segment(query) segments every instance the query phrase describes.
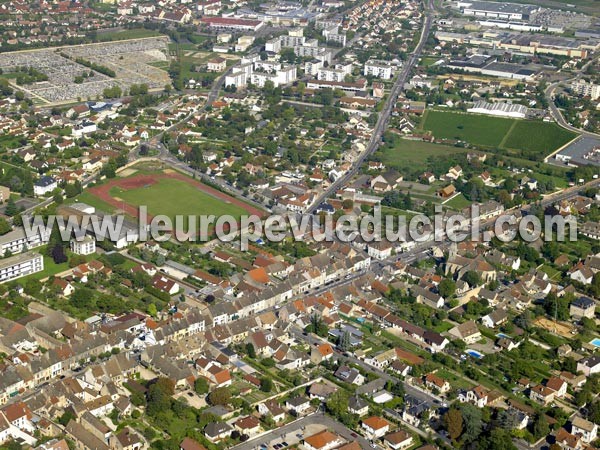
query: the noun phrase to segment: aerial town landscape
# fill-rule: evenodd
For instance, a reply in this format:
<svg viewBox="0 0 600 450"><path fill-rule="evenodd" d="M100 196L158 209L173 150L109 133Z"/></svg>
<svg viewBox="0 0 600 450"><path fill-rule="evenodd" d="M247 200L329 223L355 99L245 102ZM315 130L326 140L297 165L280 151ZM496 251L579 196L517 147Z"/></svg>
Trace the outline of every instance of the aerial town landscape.
<svg viewBox="0 0 600 450"><path fill-rule="evenodd" d="M0 449L79 450L406 450L410 449L577 450L600 448L600 281L600 2L594 0L319 0L1 0L0 57ZM397 234L375 227L377 215L398 220ZM362 231L345 240L338 226L360 222ZM270 239L277 218L284 219L285 237ZM213 217L198 228L189 216ZM306 217L312 228L293 230Z"/></svg>

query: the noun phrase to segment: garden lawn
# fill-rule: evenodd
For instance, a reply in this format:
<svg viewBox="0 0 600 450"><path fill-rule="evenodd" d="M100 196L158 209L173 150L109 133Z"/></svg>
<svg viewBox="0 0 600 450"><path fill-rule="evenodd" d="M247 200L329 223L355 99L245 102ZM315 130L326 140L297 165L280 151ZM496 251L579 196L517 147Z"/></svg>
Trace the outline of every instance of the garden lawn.
<svg viewBox="0 0 600 450"><path fill-rule="evenodd" d="M460 211L465 208L469 207L472 203L464 197L463 194L460 194L443 204L455 210Z"/></svg>

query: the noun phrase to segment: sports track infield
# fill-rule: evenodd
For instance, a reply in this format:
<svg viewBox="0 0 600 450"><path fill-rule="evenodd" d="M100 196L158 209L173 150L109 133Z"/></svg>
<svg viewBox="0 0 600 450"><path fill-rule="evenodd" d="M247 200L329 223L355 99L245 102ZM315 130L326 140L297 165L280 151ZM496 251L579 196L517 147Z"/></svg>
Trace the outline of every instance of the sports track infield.
<svg viewBox="0 0 600 450"><path fill-rule="evenodd" d="M148 211L148 222L158 215L166 215L174 222L175 215L214 215L218 217L224 215L230 215L239 220L240 216L246 214L254 214L262 217L264 212L242 201L198 181L177 172L157 172L153 174L136 174L129 177L112 179L105 183L88 189L89 193L118 210L122 210L125 214L135 218L139 218L138 206L146 206ZM187 219L184 218L184 226L187 227Z"/></svg>

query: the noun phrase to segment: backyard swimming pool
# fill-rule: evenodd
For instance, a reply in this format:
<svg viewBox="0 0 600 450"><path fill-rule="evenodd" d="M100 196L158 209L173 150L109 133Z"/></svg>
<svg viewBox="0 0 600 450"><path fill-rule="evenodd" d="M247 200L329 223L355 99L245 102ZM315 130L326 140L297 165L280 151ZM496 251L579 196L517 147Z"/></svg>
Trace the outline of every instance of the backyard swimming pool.
<svg viewBox="0 0 600 450"><path fill-rule="evenodd" d="M484 355L477 351L472 349L469 349L465 351L465 353L477 359L479 359L483 358Z"/></svg>

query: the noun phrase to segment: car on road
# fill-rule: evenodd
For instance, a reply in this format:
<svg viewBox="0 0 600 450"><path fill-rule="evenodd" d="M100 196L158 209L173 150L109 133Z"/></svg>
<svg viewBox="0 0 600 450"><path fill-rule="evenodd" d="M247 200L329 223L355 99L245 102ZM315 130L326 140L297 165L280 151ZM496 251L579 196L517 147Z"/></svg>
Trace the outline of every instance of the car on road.
<svg viewBox="0 0 600 450"><path fill-rule="evenodd" d="M358 438L358 435L356 433L352 432L351 434L350 432L350 436L354 438Z"/></svg>

